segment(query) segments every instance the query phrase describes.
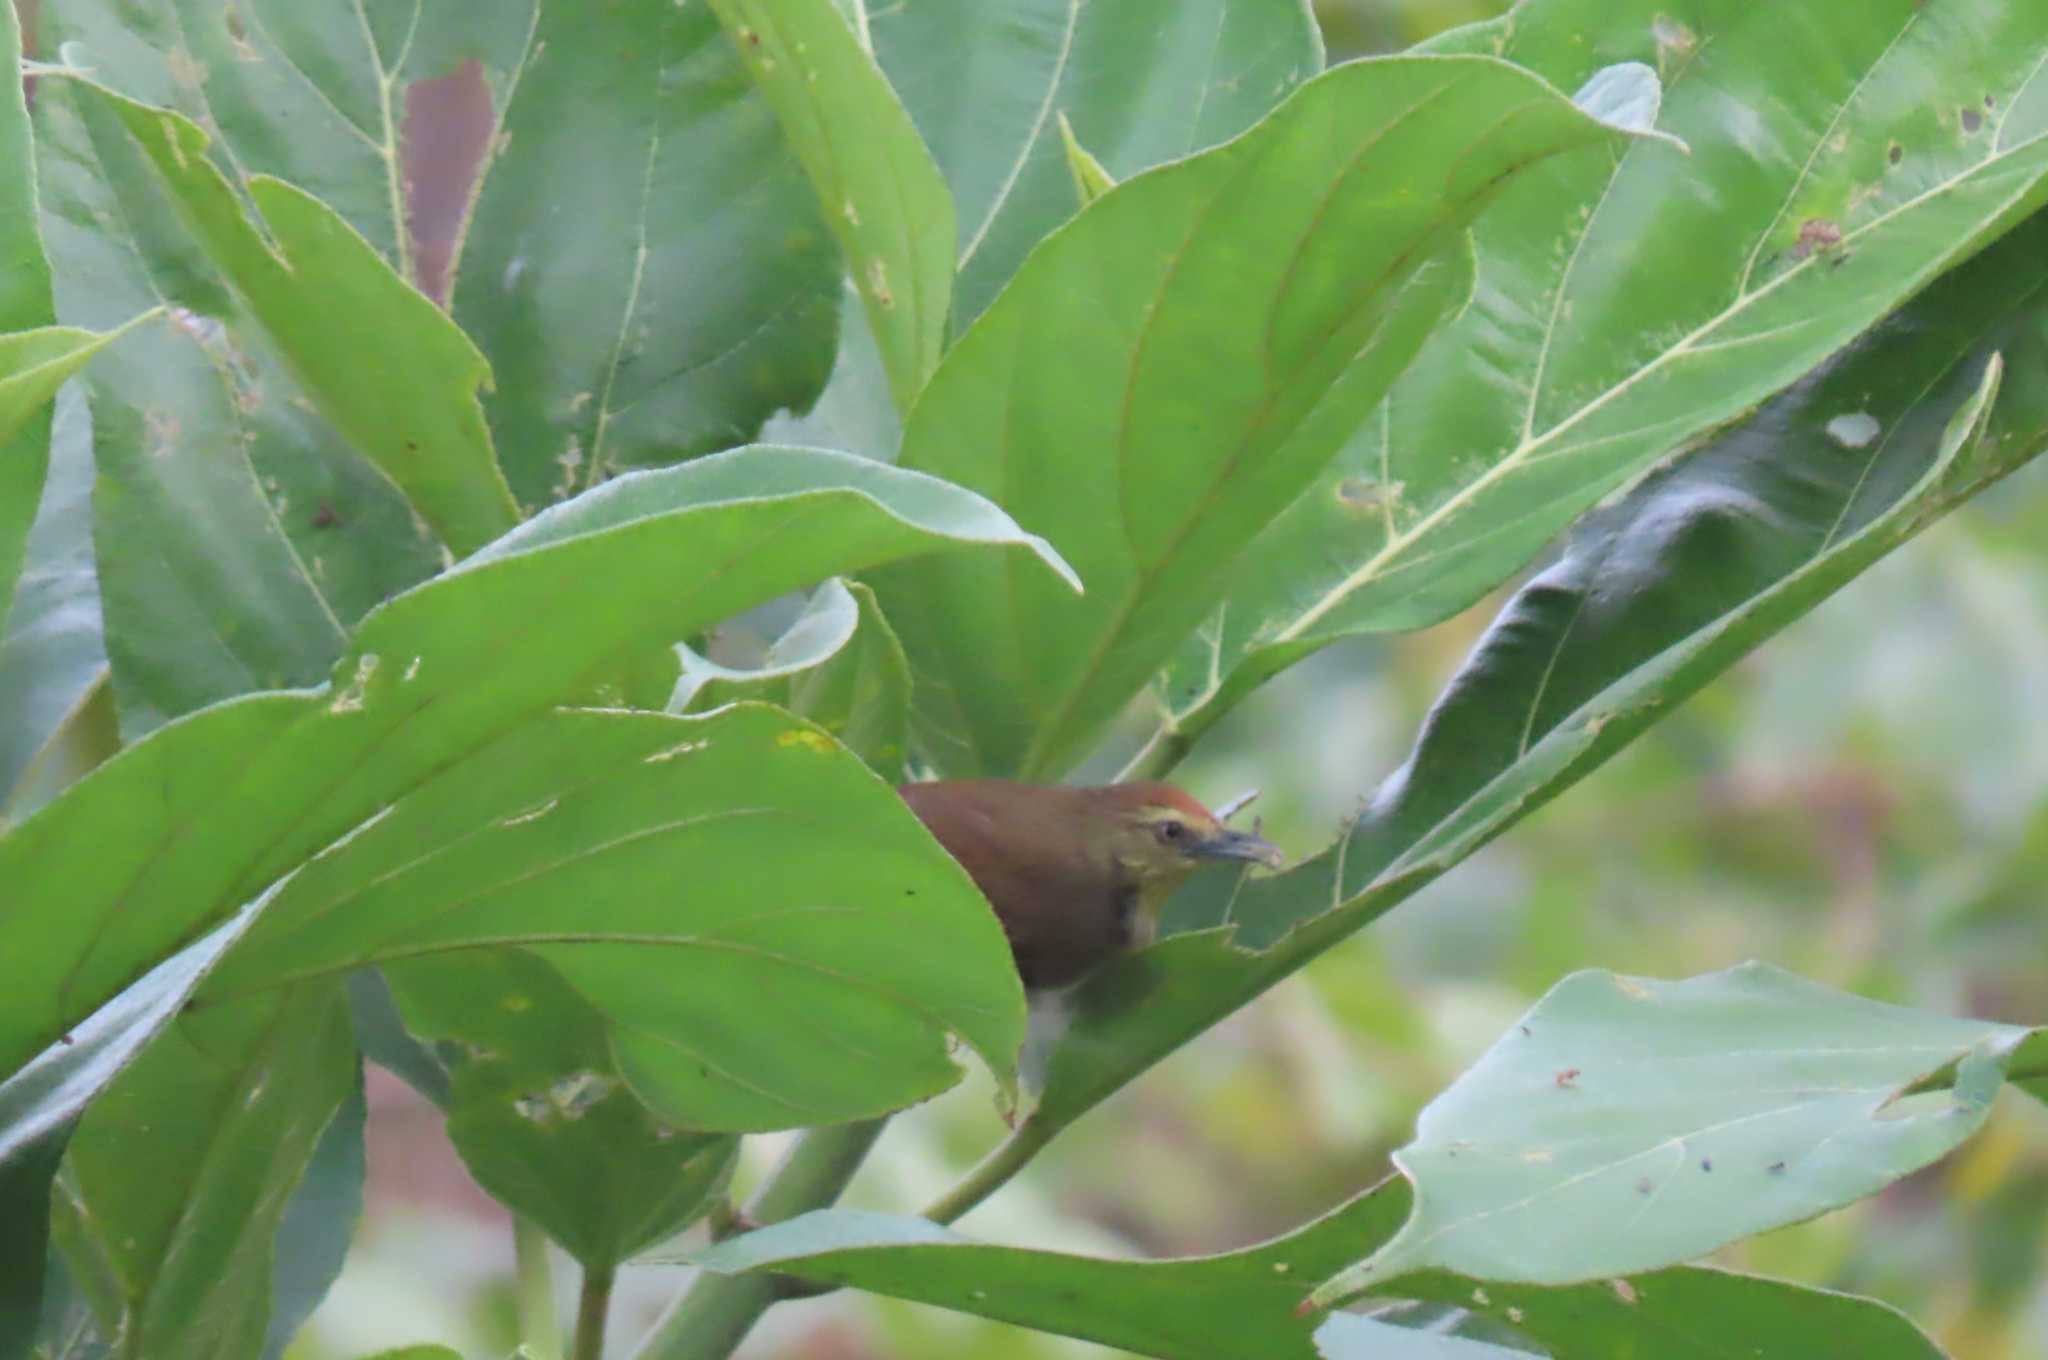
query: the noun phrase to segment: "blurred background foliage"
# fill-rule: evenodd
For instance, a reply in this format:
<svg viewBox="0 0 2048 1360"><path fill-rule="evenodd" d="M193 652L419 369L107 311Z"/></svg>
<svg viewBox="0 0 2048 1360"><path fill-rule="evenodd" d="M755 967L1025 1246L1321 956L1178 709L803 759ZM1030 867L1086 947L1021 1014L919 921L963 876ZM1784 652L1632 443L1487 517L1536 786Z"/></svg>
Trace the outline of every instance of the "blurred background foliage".
<svg viewBox="0 0 2048 1360"><path fill-rule="evenodd" d="M1962 509L1685 706L1551 807L1121 1095L1061 1140L964 1226L977 1236L1117 1254L1188 1254L1231 1248L1292 1227L1382 1176L1420 1108L1557 979L1583 966L1679 977L1758 957L1835 985L1930 1009L2040 1025L2048 1016L2048 550L2048 459ZM2048 1110L2007 1098L1984 1133L1955 1157L1850 1210L1727 1251L1723 1264L1878 1296L1908 1311L1960 1360L2033 1360L2048 1353ZM507 1354L516 1342L509 1234L502 1210L469 1183L432 1110L385 1073L372 1071L367 1212L344 1275L289 1354L296 1360L329 1360L432 1337L479 1355ZM1257 785L1268 834L1295 854L1314 851L1400 761L1424 712L1507 592L1425 633L1341 646L1286 674L1234 714L1180 771L1179 780L1212 803ZM741 1354L825 1360L1103 1356L1103 1349L884 1299L844 1294L773 1309ZM1002 1133L989 1087L976 1081L894 1122L846 1202L901 1211L940 1192ZM1333 59L1393 49L1507 7L1499 0L1326 0L1316 6ZM677 1267L624 1271L611 1336L623 1353L677 1288ZM417 91L408 136L424 172L440 141L461 142L462 104ZM435 178L420 174L422 252L435 250ZM742 1181L758 1178L780 1150L776 1138L751 1139Z"/></svg>

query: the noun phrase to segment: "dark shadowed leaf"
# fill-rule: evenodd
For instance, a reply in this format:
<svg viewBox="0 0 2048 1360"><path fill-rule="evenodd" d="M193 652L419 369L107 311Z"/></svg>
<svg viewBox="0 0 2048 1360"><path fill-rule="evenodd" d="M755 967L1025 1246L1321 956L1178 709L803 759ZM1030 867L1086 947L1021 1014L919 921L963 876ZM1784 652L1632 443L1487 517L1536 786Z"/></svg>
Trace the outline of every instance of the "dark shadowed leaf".
<svg viewBox="0 0 2048 1360"><path fill-rule="evenodd" d="M346 1257L362 1217L367 1161L364 1135L368 1109L359 1064L355 1083L320 1135L276 1231L271 1303L263 1350L264 1360L278 1360L341 1274Z"/></svg>
<svg viewBox="0 0 2048 1360"><path fill-rule="evenodd" d="M445 1112L452 1097L452 1080L446 1063L450 1055L419 1041L406 1029L387 982L377 968L359 968L344 979L357 1045L365 1058L393 1073Z"/></svg>

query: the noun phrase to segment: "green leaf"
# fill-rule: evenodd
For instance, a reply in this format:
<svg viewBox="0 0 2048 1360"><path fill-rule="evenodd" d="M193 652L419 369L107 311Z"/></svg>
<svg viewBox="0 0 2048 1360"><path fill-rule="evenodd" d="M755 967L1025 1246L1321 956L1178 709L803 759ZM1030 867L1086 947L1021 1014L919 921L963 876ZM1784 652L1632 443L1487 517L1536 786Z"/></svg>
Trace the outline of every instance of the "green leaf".
<svg viewBox="0 0 2048 1360"><path fill-rule="evenodd" d="M1868 1196L1945 1155L1981 1127L2026 1028L1938 1016L1844 994L1759 963L1678 982L1638 979L1590 969L1561 982L1418 1118L1416 1139L1394 1153L1395 1166L1415 1185L1415 1208L1399 1233L1365 1260L1319 1286L1311 1298L1322 1307L1421 1269L1445 1269L1487 1280L1561 1284L1639 1273L1699 1257L1739 1238L1813 1217ZM1952 1088L1919 1089L1952 1067Z"/></svg>
<svg viewBox="0 0 2048 1360"><path fill-rule="evenodd" d="M835 577L812 593L772 641L761 644L742 618L718 629L706 645L715 645L722 653L749 652L746 664L722 664L683 643L675 647L681 672L667 707L670 712L704 712L743 698L789 707L790 680L823 664L842 652L855 636L861 620L860 607L847 584ZM756 614L786 614L772 604Z"/></svg>
<svg viewBox="0 0 2048 1360"><path fill-rule="evenodd" d="M0 816L18 818L43 801L42 788L63 783L63 734L107 674L97 584L94 573L89 499L93 480L89 419L83 392L75 387L59 396L51 429L49 473L28 542L15 603L0 644L0 712L9 715L0 726Z"/></svg>
<svg viewBox="0 0 2048 1360"><path fill-rule="evenodd" d="M416 1031L466 1046L470 1055L456 1062L447 1131L477 1182L514 1212L534 1221L587 1268L603 1269L693 1223L730 1177L739 1146L732 1135L685 1133L658 1120L633 1096L610 1058L605 1017L534 953L509 948L411 958L390 966L389 973Z"/></svg>
<svg viewBox="0 0 2048 1360"><path fill-rule="evenodd" d="M424 519L456 554L467 553L513 526L518 515L494 457L476 391L490 379L487 362L451 320L400 275L332 209L293 184L267 176L251 176L242 183L262 227L252 221L227 178L207 155L210 138L196 123L172 111L140 103L88 81L78 80L79 97L103 101L138 147L207 260L233 288L325 418L407 494Z"/></svg>
<svg viewBox="0 0 2048 1360"><path fill-rule="evenodd" d="M365 1058L393 1073L444 1112L453 1098L452 1079L446 1064L449 1054L421 1043L405 1027L390 988L379 970L364 967L349 974L345 981L357 1045Z"/></svg>
<svg viewBox="0 0 2048 1360"><path fill-rule="evenodd" d="M1651 478L1585 523L1561 561L1514 596L1435 706L1410 756L1335 846L1282 876L1193 886L1167 910L1166 928L1186 931L1109 968L1082 993L1080 1022L1050 1060L1044 1100L1022 1131L1027 1141L1047 1138L1156 1061L1399 902L1591 770L1692 693L1951 508L2048 447L2048 215L2039 216L1720 440ZM1848 449L1828 431L1840 415L1869 414L1890 436ZM1995 406L1989 400L2001 351L2015 376Z"/></svg>
<svg viewBox="0 0 2048 1360"><path fill-rule="evenodd" d="M762 426L761 442L839 449L893 462L901 441L902 422L889 391L889 380L863 307L849 277L844 280L837 354L830 379L814 406L800 416L786 413L773 418Z"/></svg>
<svg viewBox="0 0 2048 1360"><path fill-rule="evenodd" d="M962 327L985 309L1037 243L1074 213L1074 198L1054 123L1071 121L1078 136L1119 180L1241 134L1323 66L1322 38L1308 6L1297 0L1130 0L1116 6L1045 0L910 0L875 8L871 21L876 54L944 173L962 217L954 312Z"/></svg>
<svg viewBox="0 0 2048 1360"><path fill-rule="evenodd" d="M91 358L123 334L127 328L102 334L71 327L54 326L0 336L0 443L10 440L53 400L59 388ZM32 502L42 485L39 478L32 487L24 484L22 489ZM147 313L128 324L132 327L156 318Z"/></svg>
<svg viewBox="0 0 2048 1360"><path fill-rule="evenodd" d="M84 375L92 399L96 470L94 539L115 688L128 733L136 736L172 716L257 688L318 683L346 645L347 632L370 608L441 567L444 551L394 486L310 411L261 336L192 245L141 152L110 109L66 80L45 80L37 97L47 231L61 273L65 319L96 328L168 304L173 324L150 327L101 357Z"/></svg>
<svg viewBox="0 0 2048 1360"><path fill-rule="evenodd" d="M909 702L912 683L908 660L901 644L870 589L856 582L849 587L860 617L852 640L822 665L792 680L786 706L828 731L891 784L903 781L909 746Z"/></svg>
<svg viewBox="0 0 2048 1360"><path fill-rule="evenodd" d="M138 101L173 109L216 134L215 161L233 178L264 174L291 182L330 205L407 279L415 277L407 198L404 132L409 87L422 79L451 74L462 60L475 60L486 86L501 102L532 31L534 0L496 0L488 6L420 5L408 0L364 0L359 4L289 0L243 0L232 5L139 7L116 0L72 0L45 9L45 51L64 53L99 81Z"/></svg>
<svg viewBox="0 0 2048 1360"><path fill-rule="evenodd" d="M1570 90L1613 63L1650 63L1666 80L1659 126L1691 147L1689 156L1645 140L1616 155L1587 151L1516 182L1475 231L1481 284L1471 309L1434 339L1376 415L1238 563L1227 599L1162 683L1183 741L1192 740L1263 680L1339 636L1429 625L1466 606L1520 567L1581 512L1670 453L1782 389L1948 269L2048 202L2048 81L2035 58L2048 40L2048 9L1998 0L1955 29L1917 0L1881 0L1846 13L1823 2L1757 8L1711 0L1530 0L1505 19L1450 34L1434 50L1499 54ZM1630 91L1594 85L1584 95L1625 108Z"/></svg>
<svg viewBox="0 0 2048 1360"><path fill-rule="evenodd" d="M509 1069L458 1067L453 1112L496 1099L498 1121L522 1117L518 1102L566 1088L557 1133L596 1136L565 1118L569 1105L616 1090L621 1076L663 1123L692 1131L752 1131L834 1123L881 1114L950 1087L960 1075L947 1050L957 1034L1008 1084L1024 1028L1021 991L1001 929L960 866L941 852L895 793L816 728L767 707L746 705L694 720L653 713L559 710L539 717L418 786L386 814L300 870L201 997L201 1003L373 963L383 967L413 1030L504 1052ZM577 1226L536 1199L520 1205L573 1250L616 1260L633 1223ZM489 996L514 995L546 1016L480 1033ZM417 984L420 958L507 946L525 950L518 964L462 958ZM629 1098L604 1116L640 1128L650 1157L683 1160ZM562 1048L535 1047L552 1033ZM558 1146L550 1162L575 1160Z"/></svg>
<svg viewBox="0 0 2048 1360"><path fill-rule="evenodd" d="M1407 1183L1394 1178L1293 1233L1246 1249L1214 1256L1148 1261L1117 1260L981 1244L924 1220L842 1210L813 1213L734 1238L689 1258L723 1272L772 1271L923 1302L1172 1360L1237 1360L1244 1355L1309 1360L1320 1352L1349 1357L1365 1336L1388 1341L1353 1320L1305 1318L1297 1310L1310 1283L1337 1262L1393 1236L1412 1204ZM1625 1297L1606 1282L1562 1288L1486 1284L1435 1270L1403 1279L1399 1293L1408 1298L1457 1305L1572 1360L1628 1360L1667 1353L1681 1335L1695 1360L1806 1360L1817 1353L1884 1357L1888 1360L1939 1360L1940 1352L1901 1315L1873 1301L1709 1269L1680 1267L1637 1277Z"/></svg>
<svg viewBox="0 0 2048 1360"><path fill-rule="evenodd" d="M278 1360L341 1275L348 1252L362 1218L367 1165L364 1136L368 1110L360 1063L353 1065L354 1083L319 1137L275 1233L275 1261L268 1323L263 1349L264 1360Z"/></svg>
<svg viewBox="0 0 2048 1360"><path fill-rule="evenodd" d="M868 587L834 580L820 587L793 622L765 649L759 666L747 670L717 665L683 644L676 647L683 671L670 705L671 711L702 711L747 698L773 703L819 724L892 784L903 781L908 744L909 663Z"/></svg>
<svg viewBox="0 0 2048 1360"><path fill-rule="evenodd" d="M0 212L0 637L4 633L27 538L41 494L48 454L49 423L44 405L63 381L61 349L82 340L46 329L56 320L49 268L39 232L30 126L19 69L22 47L18 16L11 6L0 20L0 68L9 74L0 94Z"/></svg>
<svg viewBox="0 0 2048 1360"><path fill-rule="evenodd" d="M0 1082L0 1201L11 1229L0 1236L0 1356L25 1355L41 1307L52 1182L71 1132L88 1103L123 1071L149 1041L173 1019L203 975L254 917L253 907L162 962L70 1030L54 1036L50 1044Z"/></svg>
<svg viewBox="0 0 2048 1360"><path fill-rule="evenodd" d="M1622 138L1527 73L1491 59L1395 58L1349 64L1312 81L1254 130L1225 146L1124 181L1036 251L998 301L951 352L910 418L901 462L977 488L1051 533L1088 582L1088 596L1074 601L996 570L941 568L874 578L884 606L917 664L921 742L945 770L1043 777L1061 771L1150 678L1228 586L1236 553L1316 475L1442 318L1462 304L1471 281L1464 225L1508 183L1552 154Z"/></svg>
<svg viewBox="0 0 2048 1360"><path fill-rule="evenodd" d="M1059 117L1059 126L1066 159L1073 178L1076 197L1081 207L1085 207L1115 186L1115 180L1092 153L1082 146L1074 134L1070 123L1063 111Z"/></svg>
<svg viewBox="0 0 2048 1360"><path fill-rule="evenodd" d="M17 884L1 920L13 947L0 956L0 1071L11 1071L193 933L443 770L507 734L658 637L679 638L792 589L897 558L963 547L1029 546L1051 564L1065 565L984 499L929 477L842 454L761 447L732 451L661 471L629 474L535 519L457 569L391 602L367 618L324 689L247 696L173 723L135 744L0 839L0 881Z"/></svg>
<svg viewBox="0 0 2048 1360"><path fill-rule="evenodd" d="M2048 1102L2048 1033L2037 1032L2023 1043L2012 1059L2013 1082L2018 1088L2044 1102Z"/></svg>
<svg viewBox="0 0 2048 1360"><path fill-rule="evenodd" d="M102 1340L89 1303L72 1278L61 1253L53 1248L49 1254L39 1330L28 1348L21 1348L25 1338L12 1338L0 1343L0 1353L12 1360L18 1355L32 1356L36 1360L109 1360L113 1349Z"/></svg>
<svg viewBox="0 0 2048 1360"><path fill-rule="evenodd" d="M898 411L907 411L937 365L945 340L953 274L954 208L945 180L889 84L831 0L711 0L712 7L779 119L812 184L824 218L835 235L866 311Z"/></svg>
<svg viewBox="0 0 2048 1360"><path fill-rule="evenodd" d="M1328 1319L1315 1335L1316 1354L1326 1360L1528 1360L1530 1352L1457 1336L1410 1330L1370 1318L1339 1315Z"/></svg>
<svg viewBox="0 0 2048 1360"><path fill-rule="evenodd" d="M271 1262L284 1209L325 1128L354 1085L354 1054L339 986L301 988L183 1015L93 1102L71 1143L57 1188L55 1232L89 1296L118 1310L100 1317L100 1330L137 1354L159 1357L261 1354L272 1304Z"/></svg>
<svg viewBox="0 0 2048 1360"><path fill-rule="evenodd" d="M831 370L840 298L839 257L812 194L773 117L707 8L661 0L600 6L543 5L513 76L456 265L453 314L489 358L497 384L484 401L512 491L529 508L565 498L621 468L672 461L745 441L779 408L808 409Z"/></svg>

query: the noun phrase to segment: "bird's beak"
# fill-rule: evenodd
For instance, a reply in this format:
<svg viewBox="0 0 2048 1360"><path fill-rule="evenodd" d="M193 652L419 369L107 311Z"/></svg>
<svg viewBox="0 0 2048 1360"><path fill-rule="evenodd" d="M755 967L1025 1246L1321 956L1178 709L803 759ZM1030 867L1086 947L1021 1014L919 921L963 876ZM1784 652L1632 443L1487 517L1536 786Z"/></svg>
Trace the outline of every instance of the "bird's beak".
<svg viewBox="0 0 2048 1360"><path fill-rule="evenodd" d="M1225 828L1192 847L1190 853L1198 858L1237 860L1260 864L1271 869L1280 869L1285 863L1284 854L1275 846L1256 833L1234 830Z"/></svg>

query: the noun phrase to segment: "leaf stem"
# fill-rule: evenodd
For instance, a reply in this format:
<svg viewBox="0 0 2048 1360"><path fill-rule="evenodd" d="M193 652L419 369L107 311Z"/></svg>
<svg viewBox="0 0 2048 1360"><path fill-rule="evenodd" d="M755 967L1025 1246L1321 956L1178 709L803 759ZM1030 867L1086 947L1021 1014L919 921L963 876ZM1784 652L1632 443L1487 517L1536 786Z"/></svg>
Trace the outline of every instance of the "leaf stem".
<svg viewBox="0 0 2048 1360"><path fill-rule="evenodd" d="M546 1235L524 1216L515 1216L513 1224L518 1307L522 1348L536 1360L561 1360L561 1335L556 1311Z"/></svg>
<svg viewBox="0 0 2048 1360"><path fill-rule="evenodd" d="M781 1278L771 1275L720 1275L704 1271L662 1317L637 1352L638 1360L721 1360L732 1353L763 1312L783 1295ZM745 1209L746 1221L762 1227L835 1202L876 1141L887 1122L886 1118L806 1130Z"/></svg>
<svg viewBox="0 0 2048 1360"><path fill-rule="evenodd" d="M603 1265L589 1264L584 1267L573 1347L573 1360L602 1360L606 1325L616 1269L614 1265L607 1263Z"/></svg>
<svg viewBox="0 0 2048 1360"><path fill-rule="evenodd" d="M1056 1131L1027 1119L962 1180L925 1210L923 1216L938 1224L951 1224L975 1207L1016 1175L1050 1140Z"/></svg>

